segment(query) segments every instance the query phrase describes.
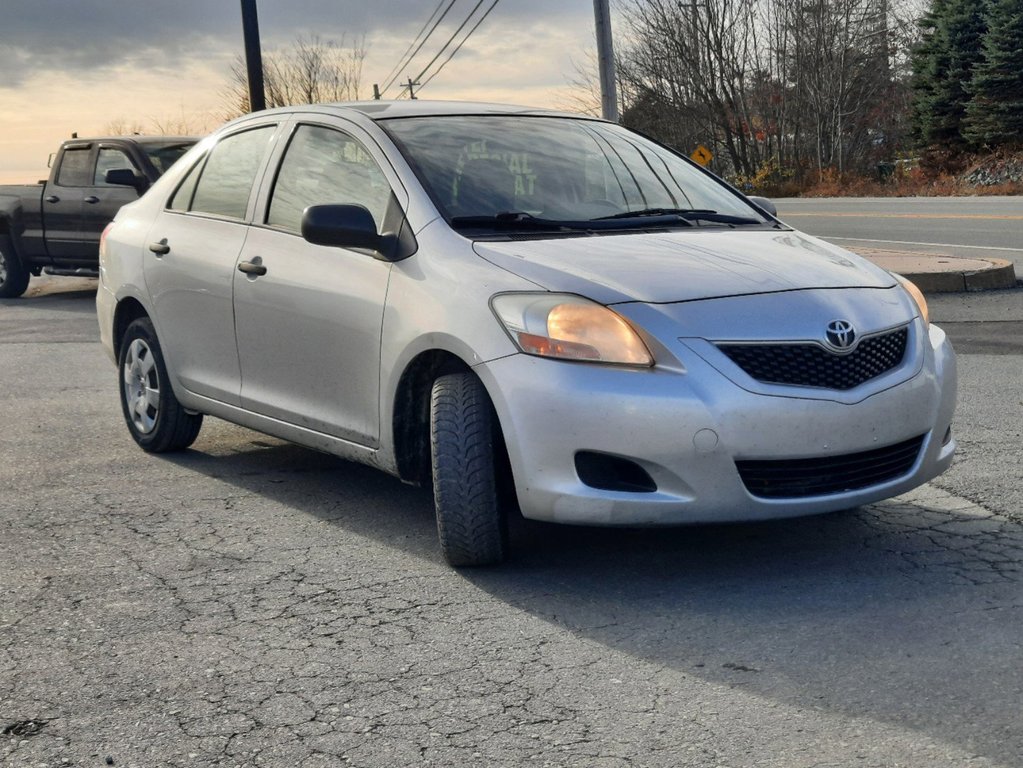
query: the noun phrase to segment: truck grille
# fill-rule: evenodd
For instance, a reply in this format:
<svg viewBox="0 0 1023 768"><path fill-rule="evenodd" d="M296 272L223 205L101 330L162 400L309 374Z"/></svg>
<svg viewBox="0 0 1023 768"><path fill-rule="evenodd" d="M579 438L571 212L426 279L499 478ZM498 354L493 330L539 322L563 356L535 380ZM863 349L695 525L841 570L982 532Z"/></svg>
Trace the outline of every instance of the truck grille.
<svg viewBox="0 0 1023 768"><path fill-rule="evenodd" d="M852 353L836 354L814 343L774 344L742 344L722 343L717 345L720 350L755 380L765 383L844 390L851 389L896 367L902 362L907 346L908 328L904 327L897 330L863 339Z"/></svg>
<svg viewBox="0 0 1023 768"><path fill-rule="evenodd" d="M744 460L735 462L742 481L751 495L763 498L799 498L834 494L866 488L896 479L908 473L916 463L924 438L920 436L894 445L864 452L819 458L776 460Z"/></svg>

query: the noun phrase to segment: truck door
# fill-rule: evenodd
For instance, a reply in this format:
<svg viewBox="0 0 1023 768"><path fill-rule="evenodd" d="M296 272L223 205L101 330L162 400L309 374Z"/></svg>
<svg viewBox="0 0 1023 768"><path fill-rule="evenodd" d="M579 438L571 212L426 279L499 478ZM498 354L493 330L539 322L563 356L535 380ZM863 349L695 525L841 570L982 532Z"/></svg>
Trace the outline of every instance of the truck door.
<svg viewBox="0 0 1023 768"><path fill-rule="evenodd" d="M123 205L138 199L138 192L131 187L107 184L104 177L108 170L129 169L137 174L141 174L140 170L127 154L118 147L100 144L93 176L91 188L87 190L83 199L83 231L90 237L94 238L97 249L100 236L107 223L111 221Z"/></svg>
<svg viewBox="0 0 1023 768"><path fill-rule="evenodd" d="M94 245L82 230L82 216L83 200L93 179L93 147L89 142L78 145L66 145L58 158L58 166L43 192L42 209L44 234L47 252L53 260L77 259L88 260L91 255L94 261L98 253L98 239Z"/></svg>

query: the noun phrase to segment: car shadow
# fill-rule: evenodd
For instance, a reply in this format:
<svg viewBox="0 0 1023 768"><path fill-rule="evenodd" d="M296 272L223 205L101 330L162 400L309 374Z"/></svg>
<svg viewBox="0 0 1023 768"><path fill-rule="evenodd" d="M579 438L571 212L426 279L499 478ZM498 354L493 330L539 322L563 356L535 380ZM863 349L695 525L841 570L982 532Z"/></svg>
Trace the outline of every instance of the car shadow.
<svg viewBox="0 0 1023 768"><path fill-rule="evenodd" d="M897 500L836 514L769 523L638 530L575 528L514 520L511 527L512 556L502 567L460 570L459 575L499 600L577 636L661 668L672 669L714 685L735 688L800 709L880 721L1012 763L1023 732L1017 713L1023 689L1018 613L1023 605L1023 529L953 497L936 494L932 502ZM250 433L237 433L169 459L180 466L214 477L420 559L434 567L440 561L429 491L408 487L381 472Z"/></svg>

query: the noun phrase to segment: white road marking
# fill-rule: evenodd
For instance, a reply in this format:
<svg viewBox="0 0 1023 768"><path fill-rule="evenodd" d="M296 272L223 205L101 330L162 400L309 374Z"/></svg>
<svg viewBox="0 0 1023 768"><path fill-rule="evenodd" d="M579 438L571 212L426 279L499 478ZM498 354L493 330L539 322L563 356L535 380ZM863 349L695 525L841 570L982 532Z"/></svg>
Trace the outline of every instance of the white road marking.
<svg viewBox="0 0 1023 768"><path fill-rule="evenodd" d="M941 247L1014 252L1023 252L1023 248L1012 248L1004 247L938 243L930 242L898 241L843 237L824 235L815 235L818 237L829 240L838 240L854 242L880 243L885 244L894 244Z"/></svg>

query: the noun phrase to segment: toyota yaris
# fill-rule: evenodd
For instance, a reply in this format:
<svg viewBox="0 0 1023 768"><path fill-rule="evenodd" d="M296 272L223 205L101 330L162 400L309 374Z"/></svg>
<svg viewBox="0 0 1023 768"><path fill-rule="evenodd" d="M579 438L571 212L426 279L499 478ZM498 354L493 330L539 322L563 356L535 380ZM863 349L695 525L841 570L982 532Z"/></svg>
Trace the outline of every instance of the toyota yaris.
<svg viewBox="0 0 1023 768"><path fill-rule="evenodd" d="M157 453L189 447L207 414L379 468L411 483L432 485L442 552L453 565L493 564L506 555L506 514L567 524L641 526L769 519L849 508L905 492L948 469L956 446L951 431L956 389L955 358L944 332L929 323L925 299L913 285L840 248L797 232L777 219L769 202L746 197L680 155L618 125L587 117L503 106L416 101L294 107L257 113L231 122L196 146L138 201L123 208L104 234L97 304L102 341L119 370L120 399L129 433L144 450Z"/></svg>

